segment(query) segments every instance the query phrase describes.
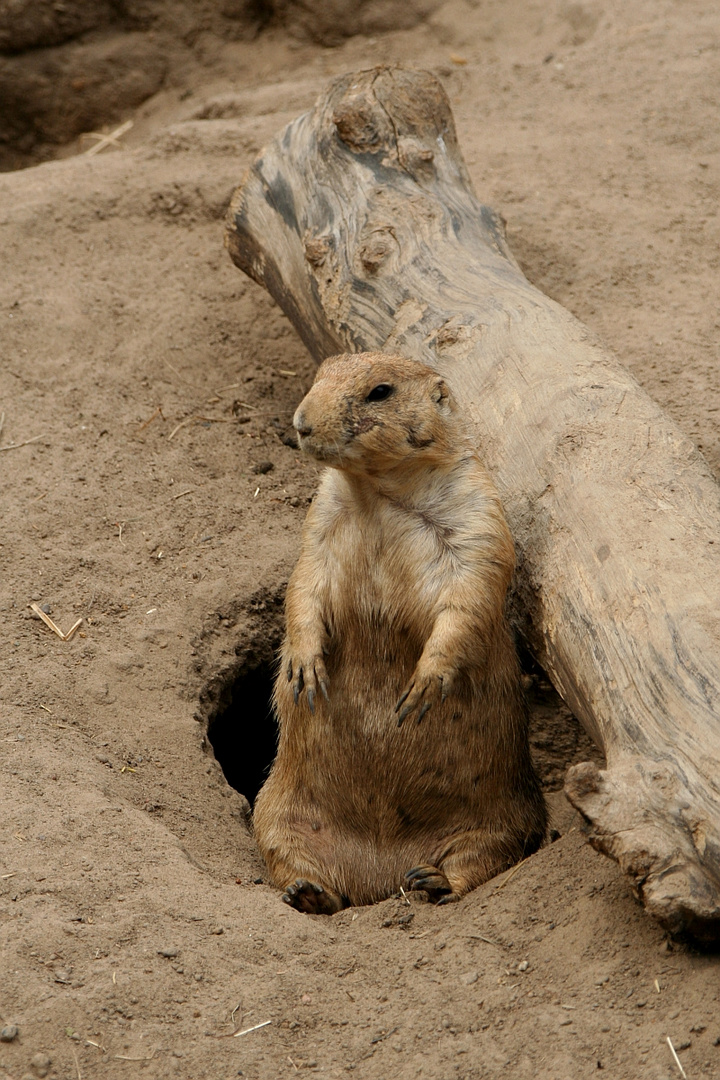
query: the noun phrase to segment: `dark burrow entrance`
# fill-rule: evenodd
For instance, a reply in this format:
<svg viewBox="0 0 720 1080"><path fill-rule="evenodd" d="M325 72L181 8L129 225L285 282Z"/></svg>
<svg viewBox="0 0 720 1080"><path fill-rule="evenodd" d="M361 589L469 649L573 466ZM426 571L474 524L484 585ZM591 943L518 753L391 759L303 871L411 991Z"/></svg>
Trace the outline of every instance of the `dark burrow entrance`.
<svg viewBox="0 0 720 1080"><path fill-rule="evenodd" d="M271 660L248 660L239 671L233 673L221 687L208 716L207 736L228 783L247 798L252 806L267 776L277 749L277 723L273 713L271 702L275 665Z"/></svg>

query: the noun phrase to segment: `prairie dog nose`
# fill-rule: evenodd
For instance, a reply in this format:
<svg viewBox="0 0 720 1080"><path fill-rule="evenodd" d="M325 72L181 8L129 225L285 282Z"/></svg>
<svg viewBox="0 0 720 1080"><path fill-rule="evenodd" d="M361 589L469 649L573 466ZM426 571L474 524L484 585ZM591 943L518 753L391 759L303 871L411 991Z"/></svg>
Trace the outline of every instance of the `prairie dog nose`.
<svg viewBox="0 0 720 1080"><path fill-rule="evenodd" d="M307 420L304 414L300 409L295 414L293 420L293 425L300 436L309 436L312 432L312 425Z"/></svg>

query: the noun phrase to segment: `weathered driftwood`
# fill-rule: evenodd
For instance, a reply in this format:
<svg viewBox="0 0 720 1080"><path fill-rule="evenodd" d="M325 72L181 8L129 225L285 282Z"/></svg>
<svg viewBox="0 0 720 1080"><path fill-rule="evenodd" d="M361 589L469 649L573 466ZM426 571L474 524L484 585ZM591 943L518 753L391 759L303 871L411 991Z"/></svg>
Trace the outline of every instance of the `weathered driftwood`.
<svg viewBox="0 0 720 1080"><path fill-rule="evenodd" d="M429 73L380 69L339 78L310 112L287 127L253 165L233 200L226 239L234 263L267 288L289 316L314 357L359 350L398 351L432 364L447 377L472 420L481 451L502 495L518 551L517 595L529 646L607 757L605 771L587 762L569 770L566 792L585 818L591 843L618 861L647 908L666 928L708 940L720 938L720 492L696 448L581 323L526 281L506 245L502 221L476 200L458 147L451 112L442 88Z"/></svg>

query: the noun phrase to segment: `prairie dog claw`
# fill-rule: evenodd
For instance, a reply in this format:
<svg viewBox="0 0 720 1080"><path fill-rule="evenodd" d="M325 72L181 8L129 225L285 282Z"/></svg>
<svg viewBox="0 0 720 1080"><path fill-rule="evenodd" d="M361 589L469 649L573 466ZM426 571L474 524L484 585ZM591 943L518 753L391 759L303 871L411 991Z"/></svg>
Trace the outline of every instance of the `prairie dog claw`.
<svg viewBox="0 0 720 1080"><path fill-rule="evenodd" d="M299 704L304 689L307 701L310 712L314 714L319 690L326 701L329 700L329 680L322 655L316 654L305 659L291 657L287 666L288 681L293 681L293 697L295 705Z"/></svg>

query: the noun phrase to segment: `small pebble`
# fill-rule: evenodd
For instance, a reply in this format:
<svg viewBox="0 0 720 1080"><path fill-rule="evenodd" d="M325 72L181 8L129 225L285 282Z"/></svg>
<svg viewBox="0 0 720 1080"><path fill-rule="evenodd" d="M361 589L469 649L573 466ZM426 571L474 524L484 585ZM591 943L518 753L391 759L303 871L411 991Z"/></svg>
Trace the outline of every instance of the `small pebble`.
<svg viewBox="0 0 720 1080"><path fill-rule="evenodd" d="M176 958L180 951L176 948L164 948L159 950L158 949L158 954L163 957L168 958Z"/></svg>
<svg viewBox="0 0 720 1080"><path fill-rule="evenodd" d="M31 1067L39 1078L43 1078L46 1077L50 1069L52 1062L50 1057L46 1054L42 1052L38 1052L31 1058Z"/></svg>
<svg viewBox="0 0 720 1080"><path fill-rule="evenodd" d="M210 933L212 935L220 935L224 934L224 928L221 926L215 926L211 928Z"/></svg>
<svg viewBox="0 0 720 1080"><path fill-rule="evenodd" d="M471 985L477 982L479 977L478 972L475 971L466 973L461 976L461 982L465 985Z"/></svg>
<svg viewBox="0 0 720 1080"><path fill-rule="evenodd" d="M674 1043L676 1051L681 1051L690 1048L692 1045L692 1041L689 1039L684 1039L675 1044Z"/></svg>
<svg viewBox="0 0 720 1080"><path fill-rule="evenodd" d="M96 754L96 760L101 763L106 764L110 764L110 759L108 755L104 754Z"/></svg>
<svg viewBox="0 0 720 1080"><path fill-rule="evenodd" d="M529 962L526 960L522 960L518 965L518 969L520 972L524 972L528 970L530 966Z"/></svg>
<svg viewBox="0 0 720 1080"><path fill-rule="evenodd" d="M7 1025L0 1030L0 1041L5 1042L11 1042L15 1040L19 1033L19 1028L15 1025Z"/></svg>
<svg viewBox="0 0 720 1080"><path fill-rule="evenodd" d="M268 473L274 469L274 463L270 461L264 461L253 465L251 471L257 475L263 475Z"/></svg>

